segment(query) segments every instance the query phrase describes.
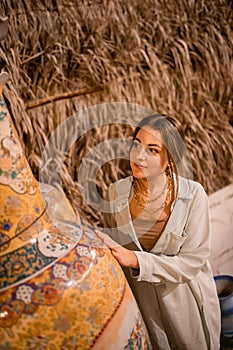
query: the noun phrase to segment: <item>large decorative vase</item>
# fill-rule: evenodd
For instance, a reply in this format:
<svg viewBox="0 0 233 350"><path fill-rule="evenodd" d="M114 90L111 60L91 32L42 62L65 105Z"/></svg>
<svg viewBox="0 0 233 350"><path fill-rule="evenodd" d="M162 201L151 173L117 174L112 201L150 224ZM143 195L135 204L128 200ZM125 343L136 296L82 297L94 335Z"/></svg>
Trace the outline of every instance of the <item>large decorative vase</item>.
<svg viewBox="0 0 233 350"><path fill-rule="evenodd" d="M220 304L221 312L221 332L224 343L229 346L233 347L233 276L225 275L220 275L214 277L217 289L218 296Z"/></svg>
<svg viewBox="0 0 233 350"><path fill-rule="evenodd" d="M24 155L3 98L0 93L0 253L0 350L73 350L98 349L102 350L141 349L149 349L148 337L137 305L120 267L107 248L98 238L92 228L84 225L74 213L70 204L62 193L48 185L38 183L34 177ZM7 81L7 74L3 72L0 76L0 87Z"/></svg>

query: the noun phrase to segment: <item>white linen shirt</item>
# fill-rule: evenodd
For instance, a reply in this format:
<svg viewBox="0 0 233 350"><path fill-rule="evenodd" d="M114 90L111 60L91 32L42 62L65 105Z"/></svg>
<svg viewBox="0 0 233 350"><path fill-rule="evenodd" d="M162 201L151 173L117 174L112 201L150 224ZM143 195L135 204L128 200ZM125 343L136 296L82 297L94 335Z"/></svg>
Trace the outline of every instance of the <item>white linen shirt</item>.
<svg viewBox="0 0 233 350"><path fill-rule="evenodd" d="M208 199L203 187L197 182L179 177L179 182L177 199L173 205L170 217L162 234L150 252L143 251L134 229L129 207L129 198L132 185L132 176L110 185L108 195L110 202L111 214L106 215L106 223L111 232L110 235L119 243L134 251L138 259L140 269L123 268L126 276L137 301L149 333L154 349L201 350L216 350L220 348L219 344L221 323L220 308L216 288L208 258L210 251L210 225Z"/></svg>

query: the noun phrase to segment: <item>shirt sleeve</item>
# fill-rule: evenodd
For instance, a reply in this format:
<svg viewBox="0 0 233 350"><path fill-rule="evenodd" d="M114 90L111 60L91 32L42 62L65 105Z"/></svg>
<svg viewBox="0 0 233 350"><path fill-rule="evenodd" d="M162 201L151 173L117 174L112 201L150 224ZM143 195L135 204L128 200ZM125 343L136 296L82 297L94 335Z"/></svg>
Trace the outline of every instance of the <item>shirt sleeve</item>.
<svg viewBox="0 0 233 350"><path fill-rule="evenodd" d="M199 184L195 188L192 201L187 218L186 224L182 233L185 238L184 242L178 254L174 255L156 254L145 252L135 251L139 262L139 268L138 272L133 270L131 272L132 276L136 278L139 281L147 281L155 284L169 282L178 284L181 283L185 283L193 279L203 267L207 260L210 252L210 222L208 198L202 186Z"/></svg>

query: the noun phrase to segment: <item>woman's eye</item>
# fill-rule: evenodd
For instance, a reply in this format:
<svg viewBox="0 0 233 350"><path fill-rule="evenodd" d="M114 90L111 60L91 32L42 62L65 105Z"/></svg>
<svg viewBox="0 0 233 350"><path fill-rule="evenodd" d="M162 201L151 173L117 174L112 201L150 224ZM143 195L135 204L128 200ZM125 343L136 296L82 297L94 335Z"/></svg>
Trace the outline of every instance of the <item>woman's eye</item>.
<svg viewBox="0 0 233 350"><path fill-rule="evenodd" d="M141 145L135 142L133 142L132 147L138 149L140 146Z"/></svg>
<svg viewBox="0 0 233 350"><path fill-rule="evenodd" d="M153 148L149 148L151 149L148 149L150 153L155 154L159 153L158 152L158 150Z"/></svg>

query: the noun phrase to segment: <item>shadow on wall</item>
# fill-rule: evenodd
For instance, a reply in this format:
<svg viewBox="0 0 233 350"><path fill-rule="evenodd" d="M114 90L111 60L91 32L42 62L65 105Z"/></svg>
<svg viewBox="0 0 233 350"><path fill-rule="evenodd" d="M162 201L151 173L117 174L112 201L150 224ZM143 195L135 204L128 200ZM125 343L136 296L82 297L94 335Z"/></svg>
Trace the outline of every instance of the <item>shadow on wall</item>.
<svg viewBox="0 0 233 350"><path fill-rule="evenodd" d="M210 257L210 262L212 266L213 272L215 276L220 275L233 275L233 242L232 238L233 228L233 184L231 184L214 193L209 196L210 212L211 217L212 233L212 249Z"/></svg>

